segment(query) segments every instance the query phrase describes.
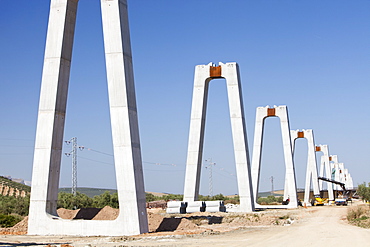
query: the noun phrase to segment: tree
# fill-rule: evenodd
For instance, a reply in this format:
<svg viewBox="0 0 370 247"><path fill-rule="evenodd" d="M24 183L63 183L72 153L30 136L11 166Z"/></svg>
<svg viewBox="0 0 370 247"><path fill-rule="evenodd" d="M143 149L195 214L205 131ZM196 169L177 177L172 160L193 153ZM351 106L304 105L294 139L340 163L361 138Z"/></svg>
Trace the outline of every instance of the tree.
<svg viewBox="0 0 370 247"><path fill-rule="evenodd" d="M164 195L161 197L157 198L157 200L161 199L167 201L171 200L175 200L182 201L183 199L183 195L175 194L166 194L168 195Z"/></svg>
<svg viewBox="0 0 370 247"><path fill-rule="evenodd" d="M60 192L58 195L58 199L57 206L59 208L72 209L87 208L92 207L93 203L93 199L92 199L86 195L79 192L77 192L75 197L73 194L64 192Z"/></svg>
<svg viewBox="0 0 370 247"><path fill-rule="evenodd" d="M364 183L359 185L357 190L357 194L362 197L363 200L367 202L370 202L370 183L368 183L368 187L367 188L365 181Z"/></svg>
<svg viewBox="0 0 370 247"><path fill-rule="evenodd" d="M109 206L115 208L119 208L118 193L109 194L111 193L109 191L105 191L103 194L99 195L93 197L93 207L100 208L104 208L102 207Z"/></svg>
<svg viewBox="0 0 370 247"><path fill-rule="evenodd" d="M156 200L156 196L150 193L146 193L146 202L156 201L154 200Z"/></svg>
<svg viewBox="0 0 370 247"><path fill-rule="evenodd" d="M12 214L12 213L24 216L28 215L29 203L29 194L25 197L21 197L7 196L0 195L0 214L6 214L4 215Z"/></svg>

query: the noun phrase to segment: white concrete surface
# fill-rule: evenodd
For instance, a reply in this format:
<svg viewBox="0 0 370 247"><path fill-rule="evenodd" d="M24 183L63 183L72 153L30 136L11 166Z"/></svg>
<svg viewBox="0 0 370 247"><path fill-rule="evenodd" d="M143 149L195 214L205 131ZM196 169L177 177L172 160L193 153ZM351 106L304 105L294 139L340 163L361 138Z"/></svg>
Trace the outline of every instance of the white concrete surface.
<svg viewBox="0 0 370 247"><path fill-rule="evenodd" d="M353 180L351 175L352 174L348 173L347 178L347 187L345 188L349 189L353 189L354 188L353 184Z"/></svg>
<svg viewBox="0 0 370 247"><path fill-rule="evenodd" d="M338 168L338 156L336 155L330 155L329 158L330 162L331 174L331 179L337 181L339 181L339 178L337 170ZM333 190L338 190L339 186L336 184L332 184Z"/></svg>
<svg viewBox="0 0 370 247"><path fill-rule="evenodd" d="M101 0L108 87L110 108L115 165L120 211L119 216L113 221L66 220L56 217L56 205L58 190L62 143L63 143L64 124L72 50L78 0L51 0L49 22L45 53L44 67L42 80L34 157L32 187L28 231L29 235L70 235L91 236L95 235L108 236L116 236L140 234L148 231L148 226L145 202L145 195L137 116L130 41L126 0Z"/></svg>
<svg viewBox="0 0 370 247"><path fill-rule="evenodd" d="M289 198L290 202L288 205L279 205L278 208L294 208L298 207L297 196L296 180L295 175L291 141L290 132L288 113L286 106L275 106L271 108L267 106L265 107L258 107L256 111L256 117L254 139L252 161L252 173L253 194L257 196L255 196L255 208L267 208L270 206L266 206L257 204L257 197L259 185L260 173L261 159L262 143L264 127L264 122L267 117L279 117L280 121L281 130L285 165L286 173L285 182L287 194L285 199Z"/></svg>
<svg viewBox="0 0 370 247"><path fill-rule="evenodd" d="M322 152L323 154L321 157L320 169L319 176L321 177L325 177L329 179L331 179L331 173L329 156L329 152L328 145L317 145L317 152ZM327 183L328 197L329 201L333 201L334 200L334 196L332 183L328 182L325 183ZM319 180L319 186L320 190L323 190L323 180Z"/></svg>
<svg viewBox="0 0 370 247"><path fill-rule="evenodd" d="M299 138L305 138L307 141L307 149L308 153L307 156L306 175L305 186L304 201L303 201L307 206L310 202L310 196L311 184L312 184L314 195L320 195L319 184L317 172L316 152L316 148L314 140L313 129L305 129L303 130L291 130L292 146L292 152L294 158L295 141Z"/></svg>
<svg viewBox="0 0 370 247"><path fill-rule="evenodd" d="M219 66L216 66L211 63L207 65L200 65L196 66L195 71L193 95L190 125L186 171L184 189L184 201L192 202L198 199L204 137L204 131L205 125L207 100L209 84L212 79L219 78L225 78L226 80L230 115L234 148L237 176L238 187L240 199L240 208L241 212L251 212L254 210L253 197L251 182L248 145L242 97L241 85L239 73L239 69L237 63L219 63Z"/></svg>
<svg viewBox="0 0 370 247"><path fill-rule="evenodd" d="M340 182L341 182L340 173L339 163L332 163L332 176L333 180ZM340 185L336 184L333 185L334 190L340 190L342 189Z"/></svg>
<svg viewBox="0 0 370 247"><path fill-rule="evenodd" d="M339 175L338 173L339 177L339 180L336 180L345 184L344 171L344 163L338 163Z"/></svg>

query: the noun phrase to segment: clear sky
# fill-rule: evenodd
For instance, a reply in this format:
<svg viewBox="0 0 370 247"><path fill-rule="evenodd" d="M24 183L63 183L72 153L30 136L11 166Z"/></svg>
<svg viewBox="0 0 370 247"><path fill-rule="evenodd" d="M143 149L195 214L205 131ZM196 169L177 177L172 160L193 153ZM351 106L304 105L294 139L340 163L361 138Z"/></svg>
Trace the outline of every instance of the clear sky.
<svg viewBox="0 0 370 247"><path fill-rule="evenodd" d="M177 1L128 0L130 26L141 142L146 191L183 193L194 71L195 65L222 62L237 62L240 68L250 151L252 152L256 106L288 105L291 129L314 129L316 144L328 144L330 154L336 154L350 172L356 185L365 181L370 183L370 167L368 155L370 151L370 107L370 2L362 0L354 1L335 0L321 1L277 1L199 0ZM49 8L49 0L32 1L27 0L11 1L1 0L0 28L0 174L31 180L34 141ZM72 63L65 133L65 141L77 136L79 145L87 148L78 152L78 185L82 187L115 188L115 182L110 129L100 8L100 0L80 0L79 4ZM221 80L213 80L210 89L203 160L210 158L217 164L213 167L213 194L237 194L237 187L225 82ZM267 192L272 187L269 178L274 175L274 189L283 189L284 169L279 123L275 117L266 120L260 189ZM304 187L307 141L298 140L295 161L298 187ZM63 156L60 187L71 187L71 157ZM202 168L201 194L209 194L209 170ZM71 145L64 145L63 153L71 151Z"/></svg>

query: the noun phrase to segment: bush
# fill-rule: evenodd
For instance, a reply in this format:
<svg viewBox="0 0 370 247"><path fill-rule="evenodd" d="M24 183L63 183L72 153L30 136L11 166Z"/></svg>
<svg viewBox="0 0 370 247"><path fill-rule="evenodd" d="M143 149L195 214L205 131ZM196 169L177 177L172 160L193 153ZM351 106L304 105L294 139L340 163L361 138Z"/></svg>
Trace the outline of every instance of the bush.
<svg viewBox="0 0 370 247"><path fill-rule="evenodd" d="M349 208L347 212L347 220L349 221L357 219L366 214L366 208L362 206L356 206L358 207Z"/></svg>
<svg viewBox="0 0 370 247"><path fill-rule="evenodd" d="M0 214L0 226L3 227L11 227L18 223L19 222L23 219L21 216L17 215L8 215Z"/></svg>
<svg viewBox="0 0 370 247"><path fill-rule="evenodd" d="M212 196L206 195L208 196L199 195L198 197L198 201L214 201L218 200L227 202L228 203L238 204L239 202L239 196L236 195L235 197L229 198L220 193L221 194L219 194ZM183 199L183 195L179 194L169 194L161 196L154 196L154 195L150 193L146 193L146 202L148 202L162 200L168 201L173 200L182 201Z"/></svg>
<svg viewBox="0 0 370 247"><path fill-rule="evenodd" d="M347 220L352 224L361 227L366 228L370 228L370 211L369 207L362 205L358 205L360 206L353 207L348 209L347 216Z"/></svg>
<svg viewBox="0 0 370 247"><path fill-rule="evenodd" d="M84 194L77 192L75 196L73 194L64 192L60 192L58 195L57 208L73 209L86 208L92 207L93 203L93 199Z"/></svg>
<svg viewBox="0 0 370 247"><path fill-rule="evenodd" d="M226 204L240 204L240 198L237 194L237 196L235 196L231 198L226 199L224 202Z"/></svg>
<svg viewBox="0 0 370 247"><path fill-rule="evenodd" d="M102 208L106 206L109 206L113 208L119 208L118 193L109 194L111 193L107 191L102 194L97 196L94 196L93 199L93 207L100 208Z"/></svg>
<svg viewBox="0 0 370 247"><path fill-rule="evenodd" d="M217 200L224 201L228 199L228 198L224 196L224 195L220 193L221 194L219 194L212 196L208 196L210 195L205 196L199 195L198 200L201 201L219 201Z"/></svg>
<svg viewBox="0 0 370 247"><path fill-rule="evenodd" d="M156 196L154 196L154 195L150 193L146 193L146 202L156 201Z"/></svg>
<svg viewBox="0 0 370 247"><path fill-rule="evenodd" d="M281 204L283 200L283 196L277 197L270 195L271 196L263 197L259 197L257 202L259 203L257 204L264 205L274 205Z"/></svg>
<svg viewBox="0 0 370 247"><path fill-rule="evenodd" d="M8 215L13 213L16 214L24 216L28 215L30 196L22 197L6 196L0 195L0 214Z"/></svg>

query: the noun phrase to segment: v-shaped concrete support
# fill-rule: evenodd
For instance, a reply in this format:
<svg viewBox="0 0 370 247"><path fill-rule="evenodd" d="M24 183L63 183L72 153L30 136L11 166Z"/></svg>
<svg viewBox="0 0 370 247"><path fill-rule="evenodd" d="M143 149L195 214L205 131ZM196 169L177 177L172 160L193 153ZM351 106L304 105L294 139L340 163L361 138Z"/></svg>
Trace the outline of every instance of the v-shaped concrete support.
<svg viewBox="0 0 370 247"><path fill-rule="evenodd" d="M196 65L195 72L193 96L189 137L187 162L184 189L184 201L191 202L198 199L199 191L204 136L206 113L208 91L210 80L217 78L225 78L226 80L229 104L235 158L240 202L240 212L252 212L254 208L250 173L249 156L246 128L243 105L240 79L239 74L239 69L237 63L220 63L218 67L211 64L205 65Z"/></svg>
<svg viewBox="0 0 370 247"><path fill-rule="evenodd" d="M314 141L314 139L313 130L309 129L305 130L291 130L292 146L292 152L294 157L295 142L297 138L305 138L307 141L308 147L307 152L308 150L308 157L306 169L306 175L305 188L304 201L307 205L310 201L310 195L311 181L312 183L314 195L318 195L320 194L318 178L317 171L316 156L315 151L316 153L316 147Z"/></svg>
<svg viewBox="0 0 370 247"><path fill-rule="evenodd" d="M276 106L272 108L268 106L264 107L258 107L256 113L256 121L255 126L254 141L252 161L252 175L253 193L255 196L255 202L256 208L294 208L298 207L296 182L293 159L292 152L292 147L290 135L290 131L288 113L286 106ZM289 199L289 204L285 205L260 205L257 203L260 174L262 147L263 134L264 126L264 122L267 117L279 117L280 121L284 156L286 173L285 182L287 190L287 194Z"/></svg>
<svg viewBox="0 0 370 247"><path fill-rule="evenodd" d="M73 42L78 0L51 0L50 11L39 107L35 146L28 230L28 234L35 235L80 235L84 236L95 235L118 236L140 234L148 231L144 186L137 115L134 82L126 0L101 0L104 39L113 144L118 195L120 208L119 215L116 219L111 221L65 220L56 217L56 206L58 193L59 177L67 98Z"/></svg>
<svg viewBox="0 0 370 247"><path fill-rule="evenodd" d="M319 174L320 177L325 177L329 179L331 179L331 170L330 165L329 152L328 145L317 145L316 148L316 152L320 152L320 150L323 154L321 157L320 167ZM333 187L332 183L328 182L327 183L328 196L329 201L333 201L334 199ZM319 186L320 190L323 190L323 181L321 180L319 180ZM325 171L325 176L324 174Z"/></svg>

